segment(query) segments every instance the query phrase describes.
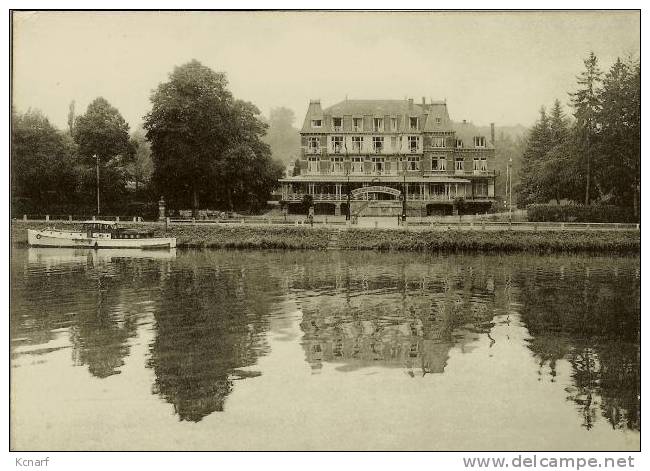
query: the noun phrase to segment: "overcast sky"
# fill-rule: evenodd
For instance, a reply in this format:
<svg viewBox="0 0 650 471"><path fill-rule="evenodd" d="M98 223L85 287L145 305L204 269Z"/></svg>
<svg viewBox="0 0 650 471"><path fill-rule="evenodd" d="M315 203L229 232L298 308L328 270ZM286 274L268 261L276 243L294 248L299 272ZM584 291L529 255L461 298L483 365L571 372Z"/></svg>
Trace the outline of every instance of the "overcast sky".
<svg viewBox="0 0 650 471"><path fill-rule="evenodd" d="M13 37L14 106L21 112L30 107L42 110L56 126L65 127L70 100L76 100L77 115L84 112L91 99L102 95L118 109L133 128L150 108L150 91L167 78L174 66L196 59L215 70L226 72L234 96L255 103L266 116L273 107L285 106L293 109L301 125L310 98L320 98L324 107L346 98L420 98L446 99L452 120L468 119L480 125L495 121L498 125L533 124L541 104L551 104L556 97L566 104L568 91L575 87L575 76L582 70L584 57L593 49L606 70L617 56L638 55L640 38L640 20L638 12L460 13L378 13L123 12L19 12L14 14Z"/></svg>

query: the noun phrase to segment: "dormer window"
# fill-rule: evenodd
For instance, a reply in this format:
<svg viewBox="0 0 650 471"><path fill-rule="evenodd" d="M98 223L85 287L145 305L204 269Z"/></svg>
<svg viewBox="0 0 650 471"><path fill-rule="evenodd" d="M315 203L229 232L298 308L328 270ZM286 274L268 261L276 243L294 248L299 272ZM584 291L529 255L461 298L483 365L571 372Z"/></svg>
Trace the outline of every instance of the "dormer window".
<svg viewBox="0 0 650 471"><path fill-rule="evenodd" d="M478 148L484 148L486 140L485 137L481 136L478 136L474 137L474 146Z"/></svg>
<svg viewBox="0 0 650 471"><path fill-rule="evenodd" d="M411 130L418 130L418 118L416 117L410 117L409 124L410 131Z"/></svg>
<svg viewBox="0 0 650 471"><path fill-rule="evenodd" d="M321 128L322 126L322 120L320 119L315 119L311 120L311 126L314 128Z"/></svg>
<svg viewBox="0 0 650 471"><path fill-rule="evenodd" d="M463 141L459 139L456 139L456 148L461 149L463 148Z"/></svg>
<svg viewBox="0 0 650 471"><path fill-rule="evenodd" d="M358 132L362 131L362 118L360 117L354 117L353 120L353 130L356 132Z"/></svg>
<svg viewBox="0 0 650 471"><path fill-rule="evenodd" d="M445 138L443 137L433 137L431 141L432 143L432 147L439 148L444 148L445 146Z"/></svg>
<svg viewBox="0 0 650 471"><path fill-rule="evenodd" d="M334 129L334 131L341 131L342 129L342 118L338 117L334 117L332 120L332 124Z"/></svg>
<svg viewBox="0 0 650 471"><path fill-rule="evenodd" d="M373 129L375 132L379 132L383 131L383 119L381 118L374 118L373 121Z"/></svg>
<svg viewBox="0 0 650 471"><path fill-rule="evenodd" d="M394 118L391 118L391 131L396 132L397 130L398 125L398 121L396 117L392 117Z"/></svg>
<svg viewBox="0 0 650 471"><path fill-rule="evenodd" d="M436 124L441 124L441 119L440 117L436 117L435 120Z"/></svg>

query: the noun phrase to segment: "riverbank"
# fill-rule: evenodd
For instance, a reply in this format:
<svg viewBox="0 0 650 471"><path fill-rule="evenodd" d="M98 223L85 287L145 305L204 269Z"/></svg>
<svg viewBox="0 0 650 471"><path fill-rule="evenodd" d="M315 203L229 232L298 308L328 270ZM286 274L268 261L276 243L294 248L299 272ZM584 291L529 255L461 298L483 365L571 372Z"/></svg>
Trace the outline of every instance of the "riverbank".
<svg viewBox="0 0 650 471"><path fill-rule="evenodd" d="M167 228L161 223L128 224L133 228L153 230L157 237L176 237L178 248L292 249L314 249L420 251L477 252L577 253L581 252L596 253L639 254L641 243L639 231L557 231L549 232L500 230L496 231L416 229L381 229L365 228L262 225L216 224L212 225L172 225ZM79 228L78 224L63 222L12 221L11 228L12 245L27 245L27 229L42 229L53 226L65 229Z"/></svg>

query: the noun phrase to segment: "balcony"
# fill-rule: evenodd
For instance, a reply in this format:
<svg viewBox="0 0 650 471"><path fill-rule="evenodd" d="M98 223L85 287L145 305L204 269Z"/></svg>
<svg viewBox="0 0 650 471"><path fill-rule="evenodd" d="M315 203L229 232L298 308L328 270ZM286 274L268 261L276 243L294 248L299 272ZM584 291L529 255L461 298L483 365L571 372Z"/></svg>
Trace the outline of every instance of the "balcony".
<svg viewBox="0 0 650 471"><path fill-rule="evenodd" d="M333 126L334 133L335 132L341 132L343 129L343 127L341 126Z"/></svg>
<svg viewBox="0 0 650 471"><path fill-rule="evenodd" d="M305 152L310 155L319 155L321 154L321 150L320 147L308 147Z"/></svg>

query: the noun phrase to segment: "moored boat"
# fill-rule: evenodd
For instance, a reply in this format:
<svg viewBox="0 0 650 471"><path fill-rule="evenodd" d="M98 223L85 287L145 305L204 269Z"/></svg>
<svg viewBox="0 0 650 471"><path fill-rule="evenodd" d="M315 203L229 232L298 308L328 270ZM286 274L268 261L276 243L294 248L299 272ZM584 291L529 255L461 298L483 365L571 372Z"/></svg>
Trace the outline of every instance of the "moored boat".
<svg viewBox="0 0 650 471"><path fill-rule="evenodd" d="M98 249L107 248L116 249L114 248L161 249L165 248L170 249L176 247L176 238L169 238L153 237L153 231L141 231L119 227L118 223L114 221L89 220L81 222L82 231L65 231L54 229L36 230L28 229L28 245L36 247L69 247Z"/></svg>

